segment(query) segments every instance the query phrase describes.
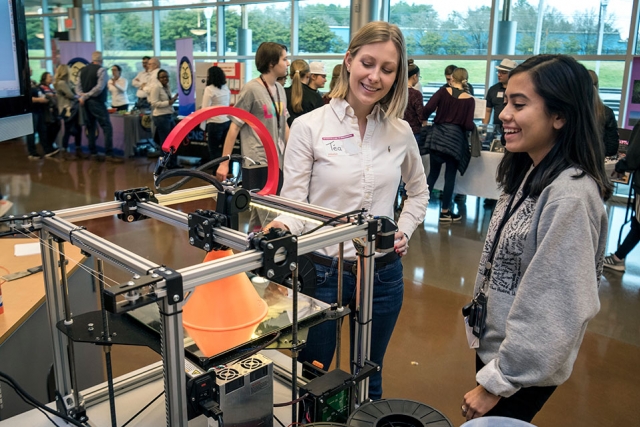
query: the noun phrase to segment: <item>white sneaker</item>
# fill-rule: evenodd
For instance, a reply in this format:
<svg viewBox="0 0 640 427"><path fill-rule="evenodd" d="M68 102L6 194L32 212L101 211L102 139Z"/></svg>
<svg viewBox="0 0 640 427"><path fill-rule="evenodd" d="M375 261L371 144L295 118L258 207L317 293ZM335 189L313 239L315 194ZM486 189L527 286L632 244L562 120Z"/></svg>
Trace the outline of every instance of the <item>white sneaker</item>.
<svg viewBox="0 0 640 427"><path fill-rule="evenodd" d="M625 262L624 260L618 261L615 259L613 254L604 257L603 266L610 269L617 271L624 272L625 270Z"/></svg>

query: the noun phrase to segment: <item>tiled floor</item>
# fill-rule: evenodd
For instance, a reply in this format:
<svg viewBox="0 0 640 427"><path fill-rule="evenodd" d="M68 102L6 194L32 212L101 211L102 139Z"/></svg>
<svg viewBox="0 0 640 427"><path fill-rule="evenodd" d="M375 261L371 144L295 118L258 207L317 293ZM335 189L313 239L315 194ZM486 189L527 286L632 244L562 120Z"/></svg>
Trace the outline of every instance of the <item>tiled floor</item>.
<svg viewBox="0 0 640 427"><path fill-rule="evenodd" d="M461 425L460 406L463 394L474 386L474 354L466 345L460 310L471 295L482 243L491 214L476 197L467 197L466 203L457 205L464 215L460 224L438 225L438 200L430 204L424 224L412 237L410 252L404 262L406 284L404 306L387 354L384 373L384 396L417 400L439 409L456 425ZM611 426L640 425L637 408L640 401L640 248L628 256L626 274L605 272L600 291L602 310L590 324L571 377L567 383L560 387L534 421L537 426ZM114 190L153 185L153 162L142 158L130 159L119 165L83 161L27 160L26 149L21 141L0 143L0 191L14 203L9 213L15 214L46 209L55 210L113 200ZM94 232L141 255L177 268L193 264L202 259L202 253L188 245L184 233L152 220L127 225L114 218L102 218L85 224ZM117 374L156 360L158 356L143 348L115 347L115 369ZM610 225L609 251L615 249L624 210L623 205L609 205ZM178 206L185 211L211 207L207 201ZM109 268L106 276L120 282L128 277Z"/></svg>

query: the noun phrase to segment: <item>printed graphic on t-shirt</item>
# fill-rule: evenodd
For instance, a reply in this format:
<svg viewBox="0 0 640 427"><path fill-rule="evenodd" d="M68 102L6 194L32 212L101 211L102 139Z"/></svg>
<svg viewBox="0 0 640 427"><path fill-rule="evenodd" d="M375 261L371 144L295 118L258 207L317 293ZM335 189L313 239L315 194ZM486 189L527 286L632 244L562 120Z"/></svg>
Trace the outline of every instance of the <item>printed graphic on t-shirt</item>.
<svg viewBox="0 0 640 427"><path fill-rule="evenodd" d="M270 105L266 104L262 104L262 108L264 117L266 119L275 118L275 112L273 104ZM282 112L284 108L283 102L279 102L281 103L276 103L277 105L278 111ZM280 117L282 114L280 113Z"/></svg>
<svg viewBox="0 0 640 427"><path fill-rule="evenodd" d="M522 255L527 237L530 230L535 205L535 201L529 198L522 205L505 226L502 232L501 240L497 248L494 263L490 284L491 289L500 293L507 294L515 296L518 287L523 273L522 268ZM493 234L499 223L494 223L491 230L488 231Z"/></svg>

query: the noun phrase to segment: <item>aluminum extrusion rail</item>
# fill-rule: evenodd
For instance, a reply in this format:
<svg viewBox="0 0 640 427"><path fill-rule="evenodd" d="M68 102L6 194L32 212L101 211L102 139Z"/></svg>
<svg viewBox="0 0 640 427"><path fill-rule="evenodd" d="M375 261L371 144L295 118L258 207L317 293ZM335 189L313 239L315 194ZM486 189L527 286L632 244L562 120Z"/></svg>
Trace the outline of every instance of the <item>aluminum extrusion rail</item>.
<svg viewBox="0 0 640 427"><path fill-rule="evenodd" d="M144 275L150 270L158 267L158 265L140 256L109 241L71 223L61 218L55 216L48 218L44 218L42 222L44 230L74 245L79 247L84 251L96 256L110 263L121 267L133 273Z"/></svg>
<svg viewBox="0 0 640 427"><path fill-rule="evenodd" d="M144 215L169 224L181 229L188 230L188 214L177 211L171 208L148 202L138 203L138 211ZM248 247L247 235L238 231L225 227L213 228L216 243L233 248L237 250L244 251Z"/></svg>
<svg viewBox="0 0 640 427"><path fill-rule="evenodd" d="M236 274L253 270L262 266L263 253L257 250L250 250L232 256L177 270L183 277L183 288L185 292L192 289L201 284L220 279ZM362 236L366 233L369 224L365 223L360 225L353 224L340 226L333 229L298 238L298 254L300 255L338 243ZM276 263L284 260L284 256L280 255L275 258Z"/></svg>

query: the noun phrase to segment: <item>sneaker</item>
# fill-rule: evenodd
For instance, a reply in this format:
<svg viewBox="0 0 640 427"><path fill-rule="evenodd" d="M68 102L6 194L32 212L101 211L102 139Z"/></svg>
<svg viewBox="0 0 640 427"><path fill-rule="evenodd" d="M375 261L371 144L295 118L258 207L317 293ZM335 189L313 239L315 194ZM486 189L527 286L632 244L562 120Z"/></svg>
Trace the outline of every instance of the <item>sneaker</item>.
<svg viewBox="0 0 640 427"><path fill-rule="evenodd" d="M603 267L611 269L617 271L624 272L625 270L625 262L624 260L620 261L618 261L614 258L614 254L612 254L605 257L604 256Z"/></svg>
<svg viewBox="0 0 640 427"><path fill-rule="evenodd" d="M41 158L41 156L37 155L28 155L28 160L33 161L40 160Z"/></svg>
<svg viewBox="0 0 640 427"><path fill-rule="evenodd" d="M50 152L45 154L46 159L47 158L50 158L56 155L60 152L60 148L57 148Z"/></svg>
<svg viewBox="0 0 640 427"><path fill-rule="evenodd" d="M111 156L107 156L106 159L107 162L114 163L123 163L124 161L124 159L120 157Z"/></svg>
<svg viewBox="0 0 640 427"><path fill-rule="evenodd" d="M2 217L10 210L13 205L13 203L8 200L4 200L0 199L0 217Z"/></svg>
<svg viewBox="0 0 640 427"><path fill-rule="evenodd" d="M445 213L443 212L440 213L439 220L441 222L451 222L460 221L461 217L461 215L455 214L453 212L449 211Z"/></svg>

